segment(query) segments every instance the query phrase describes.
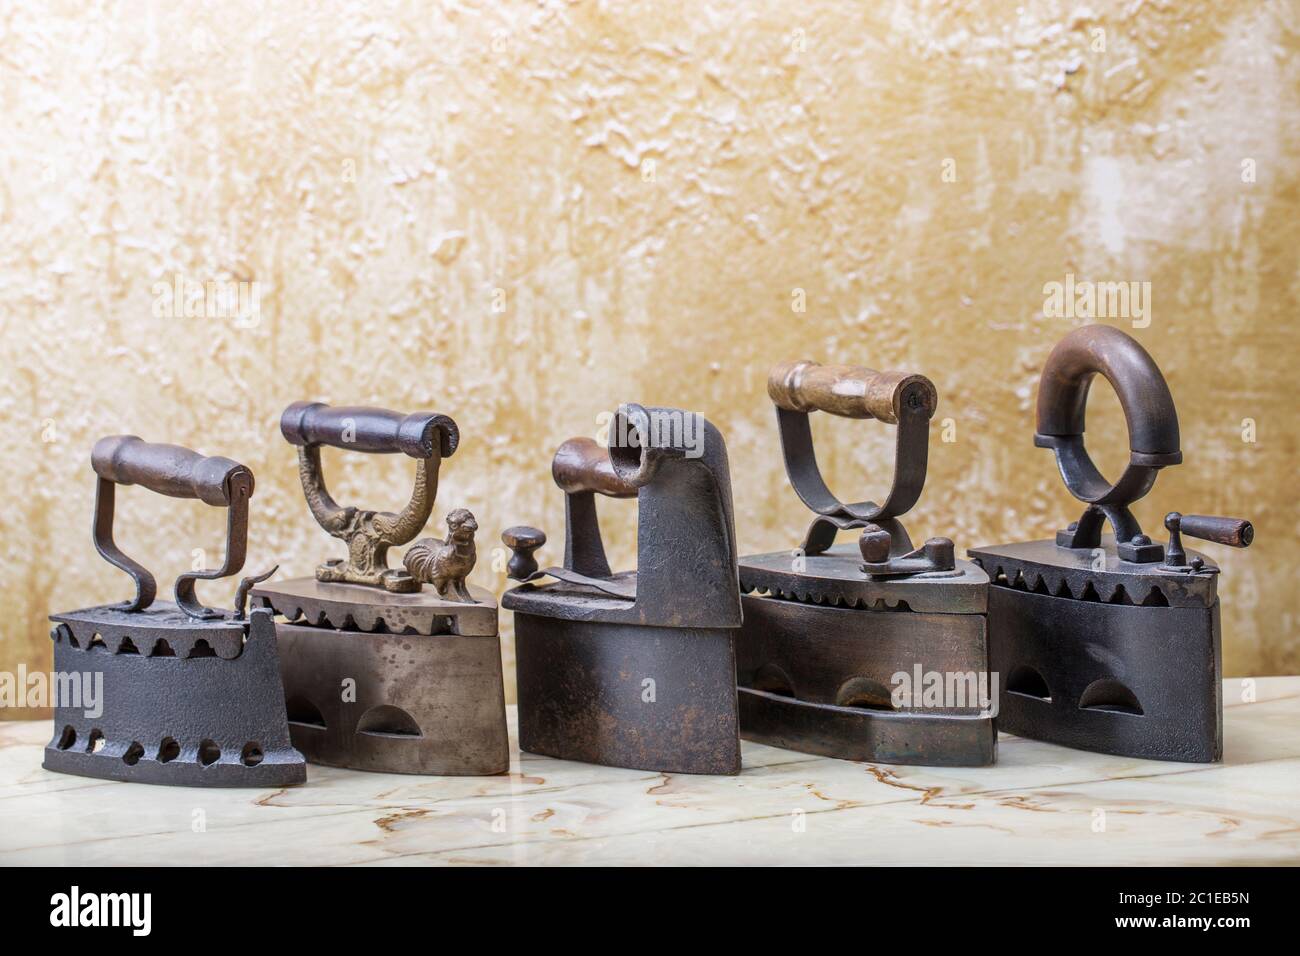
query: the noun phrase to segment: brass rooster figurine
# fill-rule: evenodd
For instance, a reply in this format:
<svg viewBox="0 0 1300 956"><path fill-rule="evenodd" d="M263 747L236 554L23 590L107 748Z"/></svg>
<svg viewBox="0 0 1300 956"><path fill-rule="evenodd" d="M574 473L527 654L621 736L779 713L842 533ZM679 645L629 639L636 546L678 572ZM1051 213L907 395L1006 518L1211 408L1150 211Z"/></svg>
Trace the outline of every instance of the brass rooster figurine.
<svg viewBox="0 0 1300 956"><path fill-rule="evenodd" d="M470 511L464 508L457 508L448 513L446 520L449 534L446 540L430 537L417 540L403 556L403 566L415 581L432 584L440 596L447 600L462 603L476 603L470 594L465 582L476 563L475 533L478 529L477 521Z"/></svg>

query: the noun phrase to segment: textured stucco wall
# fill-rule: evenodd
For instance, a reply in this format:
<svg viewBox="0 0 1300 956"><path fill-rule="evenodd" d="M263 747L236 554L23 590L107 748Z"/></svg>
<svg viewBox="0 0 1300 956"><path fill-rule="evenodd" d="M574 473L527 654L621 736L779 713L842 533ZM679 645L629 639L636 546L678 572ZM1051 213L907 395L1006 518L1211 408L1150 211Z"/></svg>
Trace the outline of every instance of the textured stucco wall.
<svg viewBox="0 0 1300 956"><path fill-rule="evenodd" d="M1170 2L1003 2L610 3L122 3L58 0L0 8L0 358L0 477L9 503L0 512L0 669L49 665L46 612L125 596L128 582L91 549L89 446L98 435L128 431L242 459L258 474L248 566L301 574L337 550L305 512L291 454L274 427L281 408L294 398L443 410L461 423L463 448L445 467L436 517L461 504L479 516L482 557L474 582L501 591L488 551L505 525L536 522L560 539L563 505L547 468L558 441L596 430L596 414L625 399L702 409L728 437L742 550L794 546L808 519L784 480L763 375L771 362L795 356L915 369L935 380L956 441L932 440L930 487L908 522L916 535L950 534L960 546L1046 536L1077 510L1031 432L1037 368L1071 321L1043 317L1043 284L1065 278L1152 283L1151 326L1134 332L1163 365L1179 406L1186 463L1165 473L1137 513L1151 529L1167 509L1252 517L1259 539L1249 552L1204 549L1224 562L1224 667L1229 674L1300 672L1291 550L1296 539L1295 320L1300 271L1300 13L1294 3ZM217 511L128 489L119 498L120 541L170 581L200 546L215 558L223 528ZM888 483L891 431L875 423L822 422L822 463L845 497L881 493ZM259 323L157 315L154 284L239 278L260 284ZM339 499L396 507L408 492L409 461L329 457ZM1118 406L1107 391L1094 400L1093 441L1112 472L1125 447ZM634 551L633 508L605 508L612 558L626 566ZM210 600L227 599L234 583L203 589Z"/></svg>

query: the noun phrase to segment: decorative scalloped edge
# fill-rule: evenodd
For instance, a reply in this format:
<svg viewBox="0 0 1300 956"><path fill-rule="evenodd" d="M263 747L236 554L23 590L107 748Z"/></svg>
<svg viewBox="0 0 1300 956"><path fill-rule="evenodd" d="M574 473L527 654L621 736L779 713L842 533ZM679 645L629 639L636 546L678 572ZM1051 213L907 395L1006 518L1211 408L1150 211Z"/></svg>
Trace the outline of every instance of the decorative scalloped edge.
<svg viewBox="0 0 1300 956"><path fill-rule="evenodd" d="M802 603L861 610L911 612L911 608L905 600L900 599L890 604L884 597L872 602L862 598L850 599L841 591L828 591L824 588L817 592L810 590L785 590L756 585L746 581L742 576L740 583L742 593L764 595L779 599Z"/></svg>
<svg viewBox="0 0 1300 956"><path fill-rule="evenodd" d="M377 611L372 614L345 612L341 621L336 621L327 610L319 610L313 619L302 604L284 603L279 607L274 607L264 597L262 607L267 607L283 617L286 623L314 627L327 627L339 630L350 630L371 633L422 636L428 633L410 624L399 630L390 628L383 614ZM446 615L430 613L430 631L434 620Z"/></svg>
<svg viewBox="0 0 1300 956"><path fill-rule="evenodd" d="M232 660L241 656L247 635L238 635L238 640L231 640L237 635L235 631L188 632L177 629L170 638L156 637L145 653L141 648L141 642L132 638L133 629L101 625L80 621L73 624L61 620L50 632L53 643L61 643L63 629L67 630L69 647L92 653L125 654L145 657L192 659L216 656L224 660ZM194 653L200 644L213 653ZM171 653L159 653L160 645L165 645Z"/></svg>
<svg viewBox="0 0 1300 956"><path fill-rule="evenodd" d="M1168 593L1157 583L1152 583L1142 601L1136 601L1122 582L1088 579L1080 593L1076 594L1067 581L1065 574L1043 570L1027 569L1011 563L987 566L983 557L972 556L972 561L987 572L991 586L1080 601L1128 606L1167 607L1171 605Z"/></svg>

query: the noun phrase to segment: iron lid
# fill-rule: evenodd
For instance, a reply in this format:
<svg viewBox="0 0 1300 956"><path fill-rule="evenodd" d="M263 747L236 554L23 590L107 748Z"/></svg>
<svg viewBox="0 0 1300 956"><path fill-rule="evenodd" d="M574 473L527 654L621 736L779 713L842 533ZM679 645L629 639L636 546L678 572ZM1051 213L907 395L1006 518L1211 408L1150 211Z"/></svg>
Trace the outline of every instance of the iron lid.
<svg viewBox="0 0 1300 956"><path fill-rule="evenodd" d="M740 559L739 570L742 592L764 591L775 597L798 602L880 610L907 610L932 613L986 613L989 575L970 561L957 561L954 571L929 572L897 578L870 578L861 570L862 558L855 544L833 546L820 554L800 556L797 552L783 551L747 556ZM802 570L795 570L796 560L802 561Z"/></svg>
<svg viewBox="0 0 1300 956"><path fill-rule="evenodd" d="M1188 560L1199 557L1204 563L1202 570L1163 570L1160 562L1138 563L1124 561L1117 556L1114 535L1102 535L1099 548L1069 548L1058 546L1053 539L969 549L968 556L987 571L994 585L1077 600L1148 606L1211 607L1217 599L1218 565L1203 554L1187 550Z"/></svg>

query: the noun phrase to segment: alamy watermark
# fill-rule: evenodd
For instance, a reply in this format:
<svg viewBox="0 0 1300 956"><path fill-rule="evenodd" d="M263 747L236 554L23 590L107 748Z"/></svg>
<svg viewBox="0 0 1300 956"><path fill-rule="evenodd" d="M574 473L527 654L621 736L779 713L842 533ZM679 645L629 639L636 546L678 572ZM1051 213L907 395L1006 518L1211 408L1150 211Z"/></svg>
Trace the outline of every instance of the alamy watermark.
<svg viewBox="0 0 1300 956"><path fill-rule="evenodd" d="M699 458L703 456L706 420L700 413L671 409L645 409L646 417L637 421L631 420L636 416L624 415L614 416L602 423L607 428L606 445L612 448L639 448L643 445L654 448L679 448L686 458Z"/></svg>
<svg viewBox="0 0 1300 956"><path fill-rule="evenodd" d="M239 329L252 329L260 324L261 284L257 281L233 280L217 280L199 281L186 278L178 273L169 281L155 282L151 289L154 299L152 309L153 315L158 318L199 318L229 320Z"/></svg>
<svg viewBox="0 0 1300 956"><path fill-rule="evenodd" d="M1063 282L1049 281L1043 287L1044 302L1043 313L1046 318L1087 319L1107 318L1114 319L1130 319L1133 328L1147 328L1151 323L1151 282L1125 281L1095 282L1088 280L1077 281L1073 273L1067 273Z"/></svg>
<svg viewBox="0 0 1300 956"><path fill-rule="evenodd" d="M103 714L103 672L28 672L25 664L20 664L16 672L0 672L0 708L64 708L81 709L85 718L96 719Z"/></svg>
<svg viewBox="0 0 1300 956"><path fill-rule="evenodd" d="M927 671L917 662L911 672L899 671L891 675L891 702L896 709L931 709L978 708L990 717L996 717L998 710L998 673L982 671Z"/></svg>
<svg viewBox="0 0 1300 956"><path fill-rule="evenodd" d="M80 886L72 885L68 893L55 893L50 900L51 910L49 919L51 927L62 928L88 927L93 928L115 927L129 928L136 937L151 935L152 893L146 892L98 893L81 891Z"/></svg>

